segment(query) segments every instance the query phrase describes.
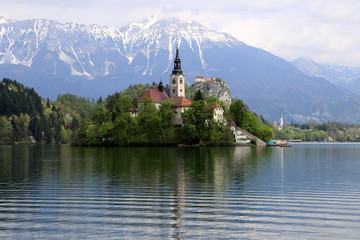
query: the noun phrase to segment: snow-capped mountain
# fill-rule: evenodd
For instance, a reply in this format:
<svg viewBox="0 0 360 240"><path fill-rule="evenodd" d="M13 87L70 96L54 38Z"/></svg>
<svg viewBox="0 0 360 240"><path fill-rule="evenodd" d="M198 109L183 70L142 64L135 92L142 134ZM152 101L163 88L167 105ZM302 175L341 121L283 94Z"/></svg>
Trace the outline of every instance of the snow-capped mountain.
<svg viewBox="0 0 360 240"><path fill-rule="evenodd" d="M192 84L195 76L218 77L225 79L234 96L242 99L256 112L274 122L281 112L287 121L298 121L296 122L335 120L344 109L343 102L349 94L323 78L310 77L299 70L290 63L268 52L248 45L225 33L217 32L193 21L183 22L173 18L158 20L151 18L139 23L132 23L121 28L71 23L60 23L55 21L37 19L17 21L0 18L0 77L12 78L36 89L42 96L53 98L58 94L69 92L84 96L93 97L105 96L121 90L132 84L143 82L157 82L161 79L166 82L172 70L175 50L179 46L183 69L188 85ZM349 116L348 120L360 119L360 116ZM347 102L345 107L351 106Z"/></svg>
<svg viewBox="0 0 360 240"><path fill-rule="evenodd" d="M318 63L311 59L302 57L296 59L292 61L292 64L307 75L316 77L320 77L324 78L337 85L345 88L356 93L360 94L360 67L355 67L343 66L327 64Z"/></svg>
<svg viewBox="0 0 360 240"><path fill-rule="evenodd" d="M218 33L196 22L181 22L175 19L166 19L157 21L149 19L139 23L132 23L122 28L106 27L95 25L86 25L74 23L59 23L54 21L37 19L22 21L11 21L1 18L0 45L0 64L18 64L31 67L41 61L42 71L55 75L60 74L66 76L66 72L74 76L84 76L90 79L118 73L123 66L127 65L134 68L139 75L152 75L157 66L164 72L168 71L172 62L174 49L178 46L185 44L199 57L202 65L202 70L206 71L206 64L201 49L216 46L236 47L244 44L225 33ZM162 53L167 52L167 60L162 66L158 66L151 60ZM139 65L138 61L147 63Z"/></svg>

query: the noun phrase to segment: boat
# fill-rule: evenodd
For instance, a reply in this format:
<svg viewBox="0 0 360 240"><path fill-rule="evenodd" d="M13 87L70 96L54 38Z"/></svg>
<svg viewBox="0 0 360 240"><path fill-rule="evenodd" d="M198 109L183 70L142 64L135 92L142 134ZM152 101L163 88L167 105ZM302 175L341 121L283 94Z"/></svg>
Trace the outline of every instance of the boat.
<svg viewBox="0 0 360 240"><path fill-rule="evenodd" d="M291 147L291 146L288 142L280 141L269 141L271 142L267 142L266 145L266 146L271 147Z"/></svg>
<svg viewBox="0 0 360 240"><path fill-rule="evenodd" d="M271 142L267 142L266 145L267 146L272 147L279 146L279 144L278 143L274 141L269 141Z"/></svg>
<svg viewBox="0 0 360 240"><path fill-rule="evenodd" d="M284 144L280 144L279 147L291 147L293 146L288 143L282 143Z"/></svg>

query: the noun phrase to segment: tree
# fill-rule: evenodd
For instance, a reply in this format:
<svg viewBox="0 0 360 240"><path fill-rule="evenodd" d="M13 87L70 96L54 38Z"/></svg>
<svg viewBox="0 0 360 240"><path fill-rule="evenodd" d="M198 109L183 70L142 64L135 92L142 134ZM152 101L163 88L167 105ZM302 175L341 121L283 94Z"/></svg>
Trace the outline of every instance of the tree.
<svg viewBox="0 0 360 240"><path fill-rule="evenodd" d="M138 124L139 129L142 134L144 143L147 144L153 144L157 145L161 143L162 128L161 127L161 119L159 115L155 105L150 98L147 98L146 100L139 105L139 109Z"/></svg>
<svg viewBox="0 0 360 240"><path fill-rule="evenodd" d="M13 128L10 121L5 117L0 117L0 144L12 144L13 142Z"/></svg>
<svg viewBox="0 0 360 240"><path fill-rule="evenodd" d="M190 109L186 111L183 115L183 120L184 126L183 135L184 139L194 142L199 142L200 140L207 141L209 136L207 131L210 123L212 120L213 113L213 109L205 104L206 101L200 100L198 101L193 101Z"/></svg>
<svg viewBox="0 0 360 240"><path fill-rule="evenodd" d="M227 108L226 104L218 98L214 96L210 96L207 100L208 103L210 103L214 102L220 104L225 111Z"/></svg>
<svg viewBox="0 0 360 240"><path fill-rule="evenodd" d="M272 129L270 127L266 126L262 126L258 127L258 128L256 132L256 136L266 142L270 141L274 137L274 133Z"/></svg>
<svg viewBox="0 0 360 240"><path fill-rule="evenodd" d="M96 124L101 125L102 123L107 121L109 113L108 109L106 108L104 104L99 104L94 107L91 118Z"/></svg>
<svg viewBox="0 0 360 240"><path fill-rule="evenodd" d="M176 115L173 109L172 110L173 103L172 101L166 100L161 105L159 109L160 122L161 130L162 128L161 134L161 138L163 143L172 143L174 139L175 135L175 131L174 126L172 122Z"/></svg>
<svg viewBox="0 0 360 240"><path fill-rule="evenodd" d="M230 107L230 113L232 118L235 122L238 127L242 128L245 124L245 117L247 110L248 112L248 108L241 100L237 100L231 104Z"/></svg>
<svg viewBox="0 0 360 240"><path fill-rule="evenodd" d="M193 98L193 101L197 101L204 100L204 97L201 91L199 89L195 94Z"/></svg>

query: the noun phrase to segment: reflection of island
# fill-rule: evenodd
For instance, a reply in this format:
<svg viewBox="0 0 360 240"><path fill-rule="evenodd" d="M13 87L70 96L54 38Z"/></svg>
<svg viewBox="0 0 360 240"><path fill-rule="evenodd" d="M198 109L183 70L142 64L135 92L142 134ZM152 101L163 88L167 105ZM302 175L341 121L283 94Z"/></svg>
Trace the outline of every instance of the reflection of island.
<svg viewBox="0 0 360 240"><path fill-rule="evenodd" d="M188 193L189 184L196 186L200 185L209 187L202 188L203 193L212 195L211 200L217 203L217 208L222 205L218 203L224 200L224 194L226 195L228 190L233 187L234 177L237 184L242 183L245 179L244 172L248 167L252 168L257 166L257 159L272 153L263 148L235 147L213 147L209 148L193 148L181 150L177 150L167 155L167 162L171 155L175 160L175 167L172 171L174 174L174 182L173 186L174 196L170 204L171 214L170 222L171 230L170 237L177 239L183 239L182 233L186 227L185 222L187 211L191 211L187 207L188 195L195 197L192 193Z"/></svg>
<svg viewBox="0 0 360 240"><path fill-rule="evenodd" d="M175 176L176 180L175 182L174 197L173 202L172 202L170 207L171 211L171 220L170 224L171 228L171 232L170 237L176 239L182 239L182 231L184 226L183 226L182 222L185 209L186 187L184 167L184 159L180 157L176 159L176 167Z"/></svg>
<svg viewBox="0 0 360 240"><path fill-rule="evenodd" d="M27 145L17 145L13 146L1 146L0 155L0 178L6 179L7 178L12 181L22 181L27 178L31 175L31 171L34 167L34 162L30 160L32 160L32 153L35 149L31 146ZM38 148L41 146L37 147Z"/></svg>
<svg viewBox="0 0 360 240"><path fill-rule="evenodd" d="M269 162L264 160L273 151L265 148L233 147L207 147L191 148L161 147L143 147L85 148L63 145L59 146L25 146L13 147L0 151L0 179L11 179L18 181L27 181L26 185L21 183L18 188L28 188L32 191L19 191L15 194L28 194L28 200L39 198L45 199L49 196L51 200L44 205L51 204L53 200L71 205L72 209L80 211L85 210L91 216L93 211L104 211L99 215L111 218L116 223L122 223L125 218L130 220L129 225L123 224L121 228L140 226L149 230L157 229L175 239L184 239L188 229L194 227L191 223L198 221L195 227L201 227L205 219L211 222L215 214L220 217L227 205L225 201L230 195L235 194L234 199L242 195L243 182L249 177L259 173L256 170L261 162ZM52 213L55 218L62 222L65 218L60 211ZM41 208L37 210L42 214L47 214L47 208ZM85 209L89 203L91 210Z"/></svg>

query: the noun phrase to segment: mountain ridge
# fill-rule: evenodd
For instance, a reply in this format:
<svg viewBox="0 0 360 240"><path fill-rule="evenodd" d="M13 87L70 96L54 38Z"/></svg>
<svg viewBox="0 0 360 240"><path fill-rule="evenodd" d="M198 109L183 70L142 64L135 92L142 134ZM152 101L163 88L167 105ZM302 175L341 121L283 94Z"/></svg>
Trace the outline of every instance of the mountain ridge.
<svg viewBox="0 0 360 240"><path fill-rule="evenodd" d="M73 23L60 23L50 20L28 20L0 23L0 72L6 77L18 80L36 88L41 95L54 98L58 94L69 92L90 97L104 96L123 89L130 84L152 82L167 79L171 71L175 48L179 46L183 69L189 84L196 75L211 77L220 77L226 81L234 96L242 99L256 112L271 120L276 120L282 111L286 121L323 121L339 119L338 113L347 98L356 96L322 78L308 76L287 61L269 52L248 45L225 33L219 33L194 21L185 22L173 18L159 20L149 19L139 23L131 23L121 28ZM347 114L345 120L350 122L353 117Z"/></svg>
<svg viewBox="0 0 360 240"><path fill-rule="evenodd" d="M355 93L360 95L360 67L353 67L331 64L327 64L319 63L309 58L300 57L290 62L304 73L310 76L319 77L325 78L336 85Z"/></svg>

